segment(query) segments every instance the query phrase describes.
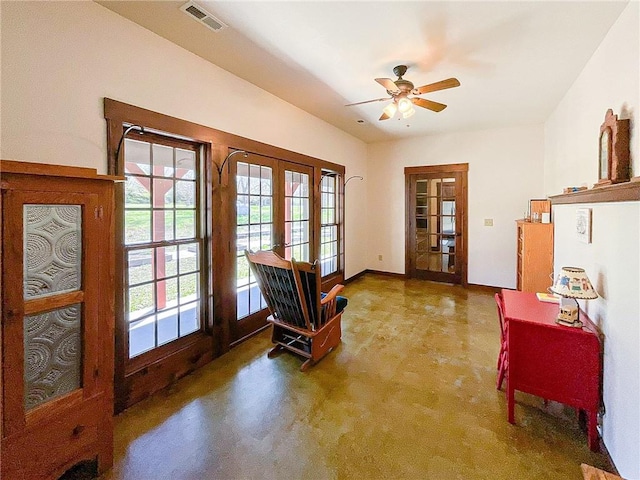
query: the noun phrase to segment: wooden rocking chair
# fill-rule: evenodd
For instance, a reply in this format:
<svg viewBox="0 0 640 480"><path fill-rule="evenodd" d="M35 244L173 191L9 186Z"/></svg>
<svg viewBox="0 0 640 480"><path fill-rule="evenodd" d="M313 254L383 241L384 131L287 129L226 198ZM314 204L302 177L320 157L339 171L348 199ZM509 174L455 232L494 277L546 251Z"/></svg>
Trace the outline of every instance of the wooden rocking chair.
<svg viewBox="0 0 640 480"><path fill-rule="evenodd" d="M321 293L321 274L318 262L312 263L285 260L272 251L260 251L255 253L245 250L245 254L268 306L271 315L266 320L273 324L272 341L277 345L267 354L271 359L285 348L307 359L299 369L303 372L316 363L341 342L341 315L347 303L346 298L338 296L344 285L336 285L326 295Z"/></svg>

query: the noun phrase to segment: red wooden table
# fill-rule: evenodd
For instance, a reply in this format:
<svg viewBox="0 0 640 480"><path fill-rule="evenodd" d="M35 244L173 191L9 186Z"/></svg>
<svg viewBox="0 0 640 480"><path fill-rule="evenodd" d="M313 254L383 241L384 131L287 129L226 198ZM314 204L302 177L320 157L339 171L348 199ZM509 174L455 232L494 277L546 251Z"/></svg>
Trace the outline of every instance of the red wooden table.
<svg viewBox="0 0 640 480"><path fill-rule="evenodd" d="M582 328L566 327L555 323L559 308L558 304L539 301L534 293L508 290L501 290L504 301L504 316L507 323L508 361L507 390L508 412L508 421L514 424L514 391L518 390L584 410L587 415L589 448L594 451L598 451L597 414L600 404L601 366L601 345L597 329L584 313L580 311L580 320L586 325Z"/></svg>

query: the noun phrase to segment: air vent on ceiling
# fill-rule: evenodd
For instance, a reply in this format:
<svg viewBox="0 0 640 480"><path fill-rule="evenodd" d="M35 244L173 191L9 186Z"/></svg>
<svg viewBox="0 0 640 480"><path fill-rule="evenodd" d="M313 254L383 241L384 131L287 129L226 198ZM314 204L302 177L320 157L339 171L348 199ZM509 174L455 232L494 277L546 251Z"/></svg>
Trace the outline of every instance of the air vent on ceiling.
<svg viewBox="0 0 640 480"><path fill-rule="evenodd" d="M229 26L208 12L202 7L192 1L189 1L179 8L186 14L201 23L215 32L218 32Z"/></svg>

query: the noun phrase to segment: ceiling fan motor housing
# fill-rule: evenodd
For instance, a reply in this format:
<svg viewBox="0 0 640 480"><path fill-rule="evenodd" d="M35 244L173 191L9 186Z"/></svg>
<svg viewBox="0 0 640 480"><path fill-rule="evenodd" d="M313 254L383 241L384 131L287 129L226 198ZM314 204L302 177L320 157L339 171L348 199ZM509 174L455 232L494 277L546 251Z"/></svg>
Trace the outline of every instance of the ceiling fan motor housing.
<svg viewBox="0 0 640 480"><path fill-rule="evenodd" d="M413 92L414 88L414 84L413 83L402 78L402 77L407 71L408 67L404 65L399 65L393 68L394 74L398 76L398 79L394 82L396 86L400 91L406 95Z"/></svg>

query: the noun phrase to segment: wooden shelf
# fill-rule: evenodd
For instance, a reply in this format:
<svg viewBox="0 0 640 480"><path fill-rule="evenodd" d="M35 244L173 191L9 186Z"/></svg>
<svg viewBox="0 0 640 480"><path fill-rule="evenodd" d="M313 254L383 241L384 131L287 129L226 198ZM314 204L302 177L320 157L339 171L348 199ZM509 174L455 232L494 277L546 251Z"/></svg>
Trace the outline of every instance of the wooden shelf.
<svg viewBox="0 0 640 480"><path fill-rule="evenodd" d="M549 197L553 205L583 203L598 203L611 202L636 201L640 201L640 177L636 177L631 181L608 186L596 187L586 190L566 194L562 194Z"/></svg>

